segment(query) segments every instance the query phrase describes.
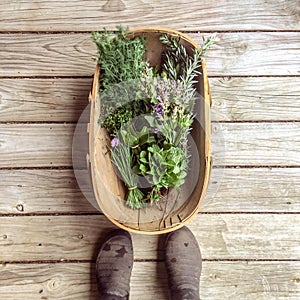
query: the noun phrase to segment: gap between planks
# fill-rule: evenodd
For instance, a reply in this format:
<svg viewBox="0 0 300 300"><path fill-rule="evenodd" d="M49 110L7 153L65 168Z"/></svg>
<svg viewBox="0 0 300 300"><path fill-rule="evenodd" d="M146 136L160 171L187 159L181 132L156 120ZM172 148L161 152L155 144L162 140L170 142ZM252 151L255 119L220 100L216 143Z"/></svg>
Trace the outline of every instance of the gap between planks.
<svg viewBox="0 0 300 300"><path fill-rule="evenodd" d="M250 121L246 120L240 120L222 121L211 121L212 124L222 124L235 123L239 124L248 123L299 123L300 121L300 120L262 120L261 121L257 120ZM21 124L26 125L26 124L30 125L39 124L45 124L49 125L54 124L59 124L61 125L66 124L77 125L78 122L74 121L25 121L0 121L0 124L6 125L13 124Z"/></svg>
<svg viewBox="0 0 300 300"><path fill-rule="evenodd" d="M0 79L52 79L92 79L94 75L75 75L73 76L67 75L55 76L57 75L52 76L38 75L34 75L18 76L20 75L12 76L0 75ZM243 74L239 75L233 74L231 75L223 75L225 76L219 75L210 75L209 78L217 78L215 79L222 78L299 78L300 76L300 75L290 74L292 75L283 74L273 75L275 74L255 75L247 75Z"/></svg>
<svg viewBox="0 0 300 300"><path fill-rule="evenodd" d="M215 165L211 168L216 169L267 169L296 169L300 167L296 165ZM0 171L11 170L73 170L73 166L39 166L41 167L33 166L26 166L24 167L0 167Z"/></svg>
<svg viewBox="0 0 300 300"><path fill-rule="evenodd" d="M184 30L177 29L181 32L185 34L211 34L215 32L220 33L269 33L267 32L274 33L296 33L300 32L300 30L283 29L271 30L273 29L265 30L232 30L214 30L216 31L208 30ZM84 30L80 31L28 31L24 30L24 31L17 30L15 31L0 31L0 35L5 34L28 34L35 35L33 34L40 35L45 34L50 35L63 34L67 35L78 34L89 34L93 31ZM119 31L112 29L111 31L112 33L116 33ZM103 30L99 29L101 30L96 30L99 32L103 32ZM136 27L132 27L133 30Z"/></svg>
<svg viewBox="0 0 300 300"><path fill-rule="evenodd" d="M14 213L10 213L6 214L4 213L0 213L0 218L4 218L9 217L13 218L18 217L18 218L25 217L48 217L55 216L53 217L75 216L103 216L105 215L101 212L74 212L70 213L66 212L66 213L62 212L59 212L55 213L18 213L20 214ZM223 211L219 211L215 212L209 211L201 211L196 215L252 215L300 215L300 210L299 212L283 211L280 212L276 211Z"/></svg>
<svg viewBox="0 0 300 300"><path fill-rule="evenodd" d="M20 265L41 264L87 264L94 263L96 262L95 258L94 260L74 260L70 259L68 260L46 260L18 261L0 261L0 265ZM300 262L300 259L202 259L203 262ZM134 259L135 264L136 263L151 262L155 263L159 262L163 262L166 260L164 259Z"/></svg>

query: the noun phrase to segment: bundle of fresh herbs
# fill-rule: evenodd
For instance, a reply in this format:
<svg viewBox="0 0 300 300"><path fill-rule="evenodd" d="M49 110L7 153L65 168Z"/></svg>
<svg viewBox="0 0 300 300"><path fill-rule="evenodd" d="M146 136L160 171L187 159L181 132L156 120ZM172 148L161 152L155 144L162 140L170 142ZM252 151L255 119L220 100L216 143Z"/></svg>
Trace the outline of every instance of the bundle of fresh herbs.
<svg viewBox="0 0 300 300"><path fill-rule="evenodd" d="M127 205L133 209L141 208L148 204L159 200L165 196L169 188L179 188L184 182L187 175L189 158L188 137L194 117L193 112L195 101L195 84L200 73L201 59L206 50L211 46L216 39L214 35L204 41L200 51L195 49L192 55L188 54L185 47L181 44L177 38L164 34L159 38L165 49L162 54L160 66L151 66L145 61L146 49L146 40L141 37L129 38L127 30L120 26L117 33L105 31L93 33L93 37L98 49L97 59L101 72L100 86L101 100L101 114L99 118L99 124L107 130L111 138L111 143L109 147L112 161L128 189L126 200Z"/></svg>

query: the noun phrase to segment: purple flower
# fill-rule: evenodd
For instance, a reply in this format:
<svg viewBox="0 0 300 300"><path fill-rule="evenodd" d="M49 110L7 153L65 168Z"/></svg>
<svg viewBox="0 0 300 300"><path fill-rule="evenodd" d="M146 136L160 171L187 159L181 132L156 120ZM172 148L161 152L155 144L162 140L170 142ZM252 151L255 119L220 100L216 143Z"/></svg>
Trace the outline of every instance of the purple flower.
<svg viewBox="0 0 300 300"><path fill-rule="evenodd" d="M110 145L111 143L111 147L113 148L117 146L118 146L119 142L119 139L116 137L112 139Z"/></svg>
<svg viewBox="0 0 300 300"><path fill-rule="evenodd" d="M155 104L157 105L152 105L152 107L155 111L157 116L163 116L164 114L164 109L163 105L159 104Z"/></svg>

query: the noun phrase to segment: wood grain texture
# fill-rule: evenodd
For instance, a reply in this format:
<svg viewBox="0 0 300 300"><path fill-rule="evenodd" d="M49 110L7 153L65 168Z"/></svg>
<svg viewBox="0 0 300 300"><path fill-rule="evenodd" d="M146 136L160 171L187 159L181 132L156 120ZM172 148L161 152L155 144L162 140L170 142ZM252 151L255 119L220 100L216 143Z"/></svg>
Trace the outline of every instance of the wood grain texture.
<svg viewBox="0 0 300 300"><path fill-rule="evenodd" d="M213 169L207 194L203 202L201 212L300 212L300 203L299 199L300 189L300 168L235 168L233 169ZM72 170L0 170L0 214L25 214L48 213L94 213L99 211L95 210L82 194L78 187Z"/></svg>
<svg viewBox="0 0 300 300"><path fill-rule="evenodd" d="M94 73L95 65L93 58L96 54L96 48L92 42L90 34L6 34L1 34L0 57L0 76L90 76ZM299 53L300 43L298 32L237 32L235 33L219 33L219 40L213 48L209 50L206 57L207 61L207 70L209 76L233 76L245 75L249 76L266 75L300 75ZM198 43L202 43L202 34L192 33L188 35Z"/></svg>
<svg viewBox="0 0 300 300"><path fill-rule="evenodd" d="M80 300L87 299L97 299L98 294L96 285L94 265L88 263L82 264L71 263L73 264L34 264L24 265L20 264L14 265L9 264L0 266L0 276L1 280L0 285L0 295L1 299L8 299L12 300L21 299L32 299L36 300L47 299L76 299Z"/></svg>
<svg viewBox="0 0 300 300"><path fill-rule="evenodd" d="M241 75L251 76L264 75L300 75L300 54L299 56L300 41L298 32L283 32L285 33L272 32L256 33L252 32L242 33L222 33L218 34L219 40L206 54L208 75L220 76ZM197 43L202 43L201 34L191 35Z"/></svg>
<svg viewBox="0 0 300 300"><path fill-rule="evenodd" d="M194 233L200 245L204 259L300 259L300 219L298 214L199 214L187 225ZM0 262L47 260L86 260L95 259L103 238L114 226L102 215L86 215L82 216L45 216L1 217L0 240ZM157 235L149 236L132 234L136 259L163 259L163 244L164 235L161 239Z"/></svg>
<svg viewBox="0 0 300 300"><path fill-rule="evenodd" d="M200 283L200 299L249 300L257 299L262 300L270 299L283 300L298 300L300 296L299 279L300 263L283 261L273 262L244 262L204 261L202 271ZM88 263L31 264L9 264L0 266L0 297L7 300L24 299L54 299L61 300L76 299L80 300L85 299L94 300L99 299L95 276L95 265ZM167 277L164 262L135 262L131 279L130 299L134 300L138 299L149 300L155 299L160 300L168 300Z"/></svg>
<svg viewBox="0 0 300 300"><path fill-rule="evenodd" d="M74 125L70 124L33 124L24 126L24 124L0 124L0 167L24 167L28 166L32 167L37 166L71 166L72 164L71 154L72 146L72 140L74 129Z"/></svg>
<svg viewBox="0 0 300 300"><path fill-rule="evenodd" d="M88 203L78 188L72 170L63 168L51 171L50 167L72 166L71 154L74 125L63 122L76 122L85 106L95 66L94 56L96 51L88 32L106 27L112 29L119 23L133 27L144 26L163 26L187 32L196 42L201 43L202 30L207 35L218 30L219 42L207 53L207 64L213 100L213 152L214 164L209 191L200 213L189 225L200 244L204 261L201 282L201 298L211 300L221 299L236 300L296 300L300 299L300 198L299 121L300 71L299 40L300 20L299 0L261 1L209 1L91 0L87 1L1 0L0 8L0 168L16 168L29 167L29 169L0 169L0 299L44 299L98 299L94 261L104 235L114 226ZM164 237L133 235L135 258L130 299L167 300L167 280L164 264ZM13 124L4 122L60 122L60 124ZM33 169L44 166L48 169Z"/></svg>
<svg viewBox="0 0 300 300"><path fill-rule="evenodd" d="M203 262L203 270L200 285L200 295L204 299L224 299L251 300L255 299L264 300L268 299L285 300L294 300L298 299L300 294L299 281L299 273L300 263L298 262L247 262Z"/></svg>
<svg viewBox="0 0 300 300"><path fill-rule="evenodd" d="M300 168L236 168L232 169L213 169L207 194L200 211L207 212L300 212L300 201L299 197L300 193Z"/></svg>
<svg viewBox="0 0 300 300"><path fill-rule="evenodd" d="M267 121L285 120L289 121L300 120L300 82L300 77L277 77L273 78L265 77L219 77L210 79L211 91L213 100L212 109L212 121ZM88 95L90 91L92 78L68 78L38 79L34 78L16 79L0 79L0 122L48 121L63 122L65 121L76 122L87 103Z"/></svg>
<svg viewBox="0 0 300 300"><path fill-rule="evenodd" d="M51 122L51 121L60 122L77 121L82 111L88 103L88 95L91 85L92 80L87 78L82 79L78 78L50 79L28 79L0 79L0 122L10 121Z"/></svg>
<svg viewBox="0 0 300 300"><path fill-rule="evenodd" d="M300 296L299 281L299 270L300 266L299 262L247 262L204 261L202 271L200 282L200 298L213 300L218 299L250 300L257 299L263 300L270 299L291 299L296 300ZM132 289L132 299L141 299L150 300L154 298L168 300L167 278L163 261L157 265L146 262L139 262L134 265L132 281L132 286L134 290L137 287L142 287L136 295ZM149 277L152 286L148 288L145 277ZM144 291L149 289L149 294L145 295Z"/></svg>
<svg viewBox="0 0 300 300"><path fill-rule="evenodd" d="M220 78L210 78L212 100L212 121L267 121L285 120L289 121L300 120L300 77L274 77L270 78L266 77L224 77Z"/></svg>
<svg viewBox="0 0 300 300"><path fill-rule="evenodd" d="M270 166L300 166L300 158L299 154L300 148L300 134L299 136L300 123L265 123L214 123L212 127L213 128L212 137L212 150L215 165L228 165L241 166L246 165L257 166L261 165Z"/></svg>
<svg viewBox="0 0 300 300"><path fill-rule="evenodd" d="M29 213L72 213L97 212L84 197L77 184L76 179L72 170L0 170L0 213L20 214Z"/></svg>
<svg viewBox="0 0 300 300"><path fill-rule="evenodd" d="M73 0L63 3L52 0L48 1L37 0L33 1L21 0L16 3L8 0L2 0L0 7L0 24L1 30L14 31L91 31L102 27L115 28L116 24L121 24L132 26L143 26L147 25L173 28L183 30L256 30L260 29L285 30L291 30L300 29L298 0L265 2L257 0L249 2L236 3L236 1L220 1L217 5L207 0L201 2L194 0L188 2L174 1L126 0L77 1Z"/></svg>
<svg viewBox="0 0 300 300"><path fill-rule="evenodd" d="M253 166L300 166L300 160L299 154L300 148L300 138L299 134L300 126L300 122L294 123L214 123L212 137L212 152L215 166L221 165L246 166L250 165ZM0 167L29 167L52 166L72 166L72 159L71 155L72 145L72 139L75 125L71 124L25 124L0 124Z"/></svg>
<svg viewBox="0 0 300 300"><path fill-rule="evenodd" d="M90 34L59 34L55 35L49 34L1 34L2 41L0 55L0 61L1 71L0 75L5 76L81 76L92 75L94 71L96 62L92 59L96 54L96 48L93 43Z"/></svg>

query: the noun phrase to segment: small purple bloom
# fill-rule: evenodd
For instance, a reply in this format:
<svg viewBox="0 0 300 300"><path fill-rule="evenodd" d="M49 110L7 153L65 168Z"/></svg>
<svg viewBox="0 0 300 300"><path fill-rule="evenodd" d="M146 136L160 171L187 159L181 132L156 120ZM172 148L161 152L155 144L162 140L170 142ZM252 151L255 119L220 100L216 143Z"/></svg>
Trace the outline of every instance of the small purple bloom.
<svg viewBox="0 0 300 300"><path fill-rule="evenodd" d="M157 105L152 105L152 107L155 111L158 117L159 116L163 116L164 114L164 109L163 111L164 107L160 104L155 104Z"/></svg>
<svg viewBox="0 0 300 300"><path fill-rule="evenodd" d="M118 146L119 142L119 139L116 137L112 139L110 145L111 143L111 147L113 148L117 146Z"/></svg>

